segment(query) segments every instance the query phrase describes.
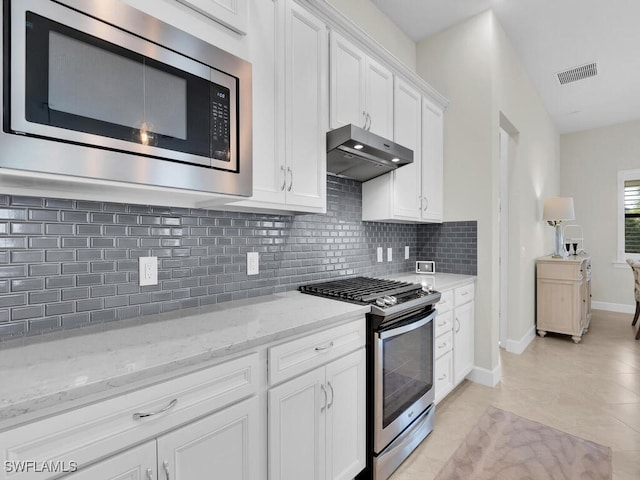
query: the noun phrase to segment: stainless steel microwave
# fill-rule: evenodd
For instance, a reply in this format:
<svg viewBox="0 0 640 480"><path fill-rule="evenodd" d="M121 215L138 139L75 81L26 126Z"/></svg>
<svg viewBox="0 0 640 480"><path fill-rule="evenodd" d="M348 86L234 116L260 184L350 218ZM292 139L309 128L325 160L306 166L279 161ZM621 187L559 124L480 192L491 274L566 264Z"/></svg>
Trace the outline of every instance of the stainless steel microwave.
<svg viewBox="0 0 640 480"><path fill-rule="evenodd" d="M2 138L0 142L0 167L14 169L234 195L250 196L252 192L252 163L251 64L117 0L3 0L3 97Z"/></svg>

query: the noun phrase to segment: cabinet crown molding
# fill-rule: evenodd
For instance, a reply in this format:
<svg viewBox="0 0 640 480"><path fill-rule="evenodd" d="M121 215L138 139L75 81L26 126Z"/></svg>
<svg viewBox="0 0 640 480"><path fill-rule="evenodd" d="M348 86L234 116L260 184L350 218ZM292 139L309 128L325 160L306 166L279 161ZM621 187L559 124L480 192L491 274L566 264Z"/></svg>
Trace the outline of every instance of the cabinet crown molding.
<svg viewBox="0 0 640 480"><path fill-rule="evenodd" d="M409 68L383 46L326 0L294 0L323 19L331 30L335 30L348 39L369 55L392 69L394 74L399 75L408 81L422 93L444 109L448 106L449 100L430 85L414 71Z"/></svg>

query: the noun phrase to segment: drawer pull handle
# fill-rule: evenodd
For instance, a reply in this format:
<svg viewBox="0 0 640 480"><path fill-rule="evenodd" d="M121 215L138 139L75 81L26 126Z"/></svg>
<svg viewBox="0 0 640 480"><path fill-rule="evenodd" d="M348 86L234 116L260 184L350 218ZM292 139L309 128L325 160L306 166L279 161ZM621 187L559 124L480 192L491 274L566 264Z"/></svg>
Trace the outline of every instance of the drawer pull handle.
<svg viewBox="0 0 640 480"><path fill-rule="evenodd" d="M166 476L166 480L170 480L169 466L167 460L164 460L163 463L163 468Z"/></svg>
<svg viewBox="0 0 640 480"><path fill-rule="evenodd" d="M160 410L153 412L142 412L134 413L132 417L136 420L160 414L166 412L171 409L177 405L178 401L177 399L173 399L168 405Z"/></svg>
<svg viewBox="0 0 640 480"><path fill-rule="evenodd" d="M438 349L441 349L447 347L447 343L443 343L443 344L438 345Z"/></svg>
<svg viewBox="0 0 640 480"><path fill-rule="evenodd" d="M441 381L447 378L446 374L444 375L443 375L440 377L438 377L438 380Z"/></svg>
<svg viewBox="0 0 640 480"><path fill-rule="evenodd" d="M455 331L457 334L460 331L461 325L459 320L456 316L457 327Z"/></svg>
<svg viewBox="0 0 640 480"><path fill-rule="evenodd" d="M319 352L328 350L334 346L334 342L332 341L327 345L323 346L315 347L315 351Z"/></svg>
<svg viewBox="0 0 640 480"><path fill-rule="evenodd" d="M446 325L446 321L442 321L444 322L438 323L438 327L442 327L442 326Z"/></svg>
<svg viewBox="0 0 640 480"><path fill-rule="evenodd" d="M448 303L447 300L442 300L438 303L442 305Z"/></svg>
<svg viewBox="0 0 640 480"><path fill-rule="evenodd" d="M461 293L461 296L466 296L470 293L467 291L465 291Z"/></svg>

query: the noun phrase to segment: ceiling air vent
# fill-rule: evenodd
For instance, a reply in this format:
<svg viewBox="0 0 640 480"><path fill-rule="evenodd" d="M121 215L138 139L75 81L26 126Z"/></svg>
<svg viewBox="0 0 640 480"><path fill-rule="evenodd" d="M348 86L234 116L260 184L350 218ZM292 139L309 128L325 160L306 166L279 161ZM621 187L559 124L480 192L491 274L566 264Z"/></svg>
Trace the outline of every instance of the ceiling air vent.
<svg viewBox="0 0 640 480"><path fill-rule="evenodd" d="M557 73L557 77L560 85L562 85L580 80L591 77L597 75L597 64L595 62L587 64L576 67Z"/></svg>

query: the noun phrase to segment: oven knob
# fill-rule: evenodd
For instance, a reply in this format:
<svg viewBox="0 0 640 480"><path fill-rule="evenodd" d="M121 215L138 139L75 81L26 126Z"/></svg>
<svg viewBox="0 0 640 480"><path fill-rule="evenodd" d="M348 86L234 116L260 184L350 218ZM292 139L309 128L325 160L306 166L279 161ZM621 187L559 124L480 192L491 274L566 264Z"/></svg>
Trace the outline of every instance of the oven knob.
<svg viewBox="0 0 640 480"><path fill-rule="evenodd" d="M377 306L381 307L385 307L386 305L386 304L383 298L377 298L375 302Z"/></svg>
<svg viewBox="0 0 640 480"><path fill-rule="evenodd" d="M384 296L383 299L384 303L387 305L391 306L397 304L397 300L396 297L390 296Z"/></svg>

